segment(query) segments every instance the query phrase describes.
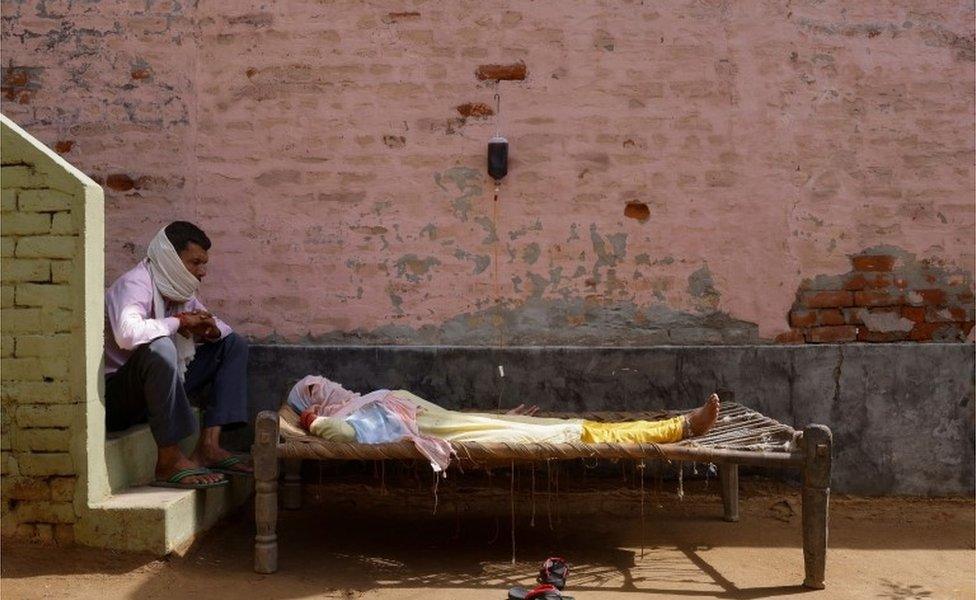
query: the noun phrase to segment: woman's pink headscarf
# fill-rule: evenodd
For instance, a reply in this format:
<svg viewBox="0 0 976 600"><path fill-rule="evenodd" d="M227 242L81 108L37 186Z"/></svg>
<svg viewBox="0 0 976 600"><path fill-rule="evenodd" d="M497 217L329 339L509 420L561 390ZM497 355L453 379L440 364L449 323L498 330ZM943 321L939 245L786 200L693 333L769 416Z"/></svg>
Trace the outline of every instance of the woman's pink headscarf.
<svg viewBox="0 0 976 600"><path fill-rule="evenodd" d="M379 403L399 419L409 433L408 437L416 447L430 462L435 472L446 470L450 462L453 451L451 446L447 441L429 436L420 435L416 419L418 407L398 397L388 390L378 390L364 396L345 389L339 384L324 377L309 375L297 382L289 393L288 404L301 413L301 425L306 431L310 431L311 425L317 417L343 418L372 403Z"/></svg>

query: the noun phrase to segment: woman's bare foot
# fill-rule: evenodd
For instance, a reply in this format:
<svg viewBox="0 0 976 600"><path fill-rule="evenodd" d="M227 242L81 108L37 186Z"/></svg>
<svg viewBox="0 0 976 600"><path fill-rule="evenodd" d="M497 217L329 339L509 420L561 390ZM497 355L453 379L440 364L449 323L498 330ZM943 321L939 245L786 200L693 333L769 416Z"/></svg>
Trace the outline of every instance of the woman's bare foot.
<svg viewBox="0 0 976 600"><path fill-rule="evenodd" d="M704 405L686 415L691 435L698 436L705 434L716 422L720 407L720 400L717 394L714 393L709 396Z"/></svg>

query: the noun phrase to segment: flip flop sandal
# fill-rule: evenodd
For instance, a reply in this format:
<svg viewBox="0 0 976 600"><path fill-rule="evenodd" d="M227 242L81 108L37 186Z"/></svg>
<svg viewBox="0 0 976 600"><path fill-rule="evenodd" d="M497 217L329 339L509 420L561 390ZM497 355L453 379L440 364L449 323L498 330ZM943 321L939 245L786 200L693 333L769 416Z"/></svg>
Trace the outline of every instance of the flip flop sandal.
<svg viewBox="0 0 976 600"><path fill-rule="evenodd" d="M174 474L166 480L157 480L148 485L155 487L159 487L183 489L203 489L223 486L228 484L229 482L226 478L216 482L208 483L183 483L183 479L193 476L212 474L212 470L205 468L196 468L192 469L183 469Z"/></svg>
<svg viewBox="0 0 976 600"><path fill-rule="evenodd" d="M574 600L573 597L564 595L554 586L550 584L541 584L530 590L521 586L511 588L508 592L508 600Z"/></svg>
<svg viewBox="0 0 976 600"><path fill-rule="evenodd" d="M244 457L241 455L231 455L216 463L207 467L210 471L221 473L227 475L253 476L253 471L246 471L233 468L236 465L245 463Z"/></svg>

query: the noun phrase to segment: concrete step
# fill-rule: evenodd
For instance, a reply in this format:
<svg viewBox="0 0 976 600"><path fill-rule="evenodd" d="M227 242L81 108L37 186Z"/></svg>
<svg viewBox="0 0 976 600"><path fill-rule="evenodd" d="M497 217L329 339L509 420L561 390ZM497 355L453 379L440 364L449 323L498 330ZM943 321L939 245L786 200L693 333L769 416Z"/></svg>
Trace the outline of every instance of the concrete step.
<svg viewBox="0 0 976 600"><path fill-rule="evenodd" d="M188 546L195 536L244 503L253 491L253 478L232 475L229 485L202 490L186 490L150 487L146 484L153 482L157 452L156 445L148 425L139 425L123 431L107 434L104 447L105 461L110 493L107 498L88 507L74 528L78 542L91 546L132 551L147 551L161 556ZM186 455L196 446L198 435L194 434L179 444Z"/></svg>
<svg viewBox="0 0 976 600"><path fill-rule="evenodd" d="M142 425L117 433L106 439L105 448L105 458L110 490L114 494L137 486L149 484L153 479L154 471L157 455L155 444L148 426Z"/></svg>
<svg viewBox="0 0 976 600"><path fill-rule="evenodd" d="M197 534L209 528L220 519L242 505L253 491L253 479L249 477L232 476L229 485L201 490L185 490L139 486L113 493L109 498L91 507L75 527L76 538L84 545L130 551L146 551L161 556L182 550L189 545Z"/></svg>
<svg viewBox="0 0 976 600"><path fill-rule="evenodd" d="M155 443L148 425L138 425L120 432L114 432L107 435L105 445L105 457L109 486L113 494L135 487L145 485L153 481L157 452ZM180 442L180 446L185 455L191 453L198 439L198 432Z"/></svg>

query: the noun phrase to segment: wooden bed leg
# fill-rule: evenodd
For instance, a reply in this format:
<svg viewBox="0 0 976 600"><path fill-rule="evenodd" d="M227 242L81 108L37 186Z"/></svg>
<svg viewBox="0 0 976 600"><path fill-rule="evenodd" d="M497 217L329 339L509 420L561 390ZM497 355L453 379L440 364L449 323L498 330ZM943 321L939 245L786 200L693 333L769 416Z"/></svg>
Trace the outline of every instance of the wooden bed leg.
<svg viewBox="0 0 976 600"><path fill-rule="evenodd" d="M825 568L828 533L828 504L829 500L832 453L832 433L825 425L810 425L803 430L803 441L806 453L803 477L802 510L803 544L805 568L804 587L822 590L825 586Z"/></svg>
<svg viewBox="0 0 976 600"><path fill-rule="evenodd" d="M279 418L277 412L263 411L257 417L256 424L255 443L252 450L254 462L255 492L255 520L256 526L254 568L258 573L274 573L277 569L278 552L276 531L277 509L278 464L277 449L279 438Z"/></svg>
<svg viewBox="0 0 976 600"><path fill-rule="evenodd" d="M285 459L284 466L285 473L282 494L282 501L283 507L290 510L301 508L301 471L302 459Z"/></svg>
<svg viewBox="0 0 976 600"><path fill-rule="evenodd" d="M719 471L724 512L724 520L728 522L737 522L739 518L738 504L739 496L738 473L738 465L729 463L719 465Z"/></svg>

